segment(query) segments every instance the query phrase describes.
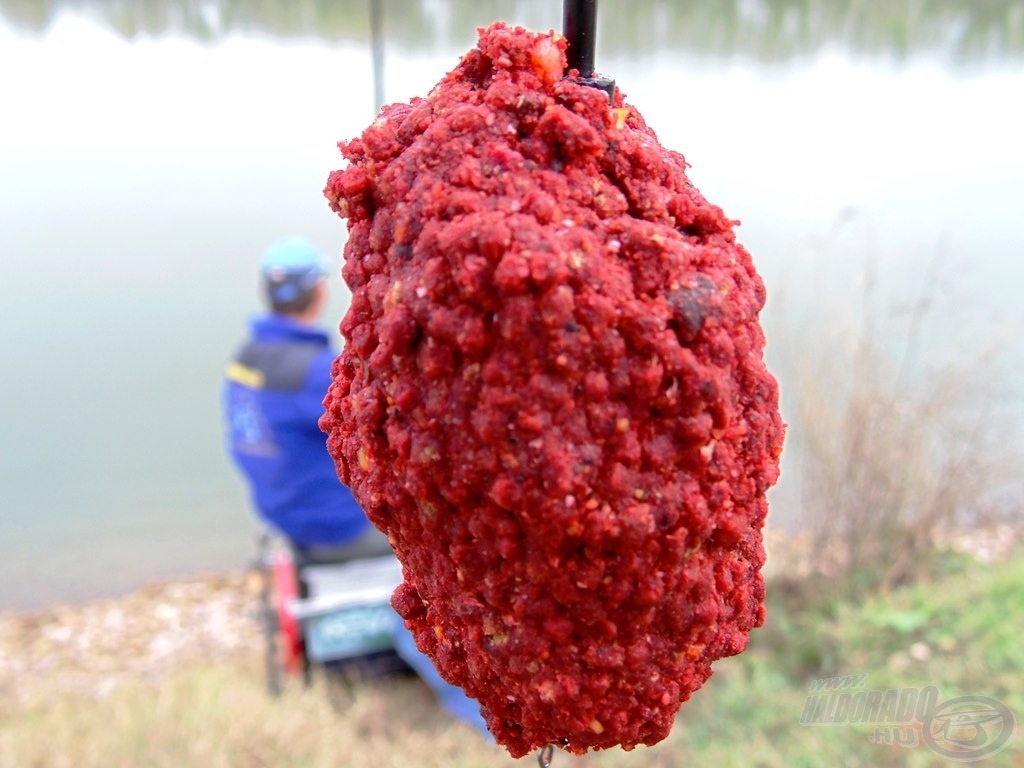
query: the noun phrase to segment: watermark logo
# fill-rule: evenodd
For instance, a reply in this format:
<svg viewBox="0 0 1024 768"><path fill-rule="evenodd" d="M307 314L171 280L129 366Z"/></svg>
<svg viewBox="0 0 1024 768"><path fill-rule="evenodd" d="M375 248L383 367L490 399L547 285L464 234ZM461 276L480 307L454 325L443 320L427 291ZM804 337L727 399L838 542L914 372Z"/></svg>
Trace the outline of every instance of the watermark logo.
<svg viewBox="0 0 1024 768"><path fill-rule="evenodd" d="M1016 728L1015 714L999 700L982 696L963 696L942 701L937 687L872 690L867 687L867 674L812 680L800 720L801 725L816 726L864 725L874 727L870 739L875 744L915 748L923 744L941 757L958 762L976 762L992 757L1004 749L1012 739Z"/></svg>
<svg viewBox="0 0 1024 768"><path fill-rule="evenodd" d="M927 746L941 756L954 761L968 762L986 759L1000 752L1012 739L1016 724L1013 712L1002 702L988 697L974 696L962 696L944 702L935 709L929 723L923 723L922 738Z"/></svg>

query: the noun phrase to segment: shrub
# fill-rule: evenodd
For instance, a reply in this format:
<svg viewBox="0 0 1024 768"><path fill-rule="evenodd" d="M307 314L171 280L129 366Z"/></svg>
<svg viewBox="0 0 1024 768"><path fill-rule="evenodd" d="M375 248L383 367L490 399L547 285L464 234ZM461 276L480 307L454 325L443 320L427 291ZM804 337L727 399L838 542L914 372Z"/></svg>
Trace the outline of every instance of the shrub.
<svg viewBox="0 0 1024 768"><path fill-rule="evenodd" d="M783 358L779 363L785 414L791 425L786 447L798 475L800 506L799 523L807 537L806 566L811 572L826 576L835 596L852 597L925 578L944 561L943 549L958 540L959 532L991 522L993 516L1019 515L1019 506L1009 493L1013 464L1005 454L1008 444L1000 415L998 343L984 343L969 351L942 346L941 356L925 348L925 331L934 325L937 289L934 276L927 280L920 297L905 311L879 311L878 286L869 261L863 279L863 308L852 323L844 324L835 312L800 326L815 329L813 335L802 331L790 336L800 344L781 345ZM776 327L775 338L788 335Z"/></svg>

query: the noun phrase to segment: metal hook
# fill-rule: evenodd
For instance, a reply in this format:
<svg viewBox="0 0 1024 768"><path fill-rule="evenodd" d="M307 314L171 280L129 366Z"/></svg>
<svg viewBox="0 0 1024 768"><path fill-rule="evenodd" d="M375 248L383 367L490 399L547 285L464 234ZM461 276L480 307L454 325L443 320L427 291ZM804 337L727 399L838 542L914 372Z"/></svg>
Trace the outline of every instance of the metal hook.
<svg viewBox="0 0 1024 768"><path fill-rule="evenodd" d="M542 768L551 768L554 750L554 747L551 743L541 748L538 754L538 765Z"/></svg>

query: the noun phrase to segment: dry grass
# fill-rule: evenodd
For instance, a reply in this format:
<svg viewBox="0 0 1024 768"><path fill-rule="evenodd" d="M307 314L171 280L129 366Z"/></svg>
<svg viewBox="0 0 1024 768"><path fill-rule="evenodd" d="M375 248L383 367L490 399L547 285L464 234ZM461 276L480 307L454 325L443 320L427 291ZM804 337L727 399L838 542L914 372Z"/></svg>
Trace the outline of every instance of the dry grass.
<svg viewBox="0 0 1024 768"><path fill-rule="evenodd" d="M321 680L307 691L297 687L272 700L263 689L259 659L246 664L186 668L166 678L156 687L140 682L129 684L98 700L67 694L29 709L4 713L0 733L0 767L36 766L78 768L125 766L232 768L243 766L385 766L389 765L458 766L494 764L497 751L472 730L446 717L419 681L399 678L356 688L343 715L333 709Z"/></svg>
<svg viewBox="0 0 1024 768"><path fill-rule="evenodd" d="M384 768L478 768L482 766L536 765L536 756L514 760L471 728L451 718L438 706L430 691L415 677L396 677L354 685L343 709L334 708L326 681L319 675L308 690L295 683L278 698L270 698L263 687L261 661L255 655L245 663L185 667L154 686L141 681L125 684L101 699L63 692L30 708L0 706L0 768L109 768L113 766L150 766L154 768ZM553 766L609 766L622 764L622 752L607 752L577 758L558 752ZM656 750L635 750L629 764L638 768L669 765L670 745Z"/></svg>
<svg viewBox="0 0 1024 768"><path fill-rule="evenodd" d="M813 323L814 335L798 332L803 323L787 322L789 334L775 333L780 343L789 430L786 449L796 456L795 468L800 488L800 526L805 538L805 568L827 576L836 594L849 596L884 590L928 576L941 549L962 531L1020 517L1019 479L1014 458L1007 452L1009 425L1000 417L998 347L994 341L980 341L971 349L941 347L922 354L933 313L943 310L932 298L929 285L900 313L879 309L878 289L869 263L863 281L863 306L850 326L841 325L835 317Z"/></svg>

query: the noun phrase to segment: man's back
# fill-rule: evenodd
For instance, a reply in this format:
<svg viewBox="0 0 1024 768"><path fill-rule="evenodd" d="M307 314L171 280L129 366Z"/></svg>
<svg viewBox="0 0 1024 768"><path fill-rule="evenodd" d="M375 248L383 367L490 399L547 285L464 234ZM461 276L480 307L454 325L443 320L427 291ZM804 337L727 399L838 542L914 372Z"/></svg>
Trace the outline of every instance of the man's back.
<svg viewBox="0 0 1024 768"><path fill-rule="evenodd" d="M230 453L249 481L255 506L263 518L300 547L330 546L346 543L367 530L368 522L346 487L340 484L317 423L323 411L322 401L330 380L330 367L334 354L323 331L273 312L253 321L250 337L227 367L224 397Z"/></svg>

